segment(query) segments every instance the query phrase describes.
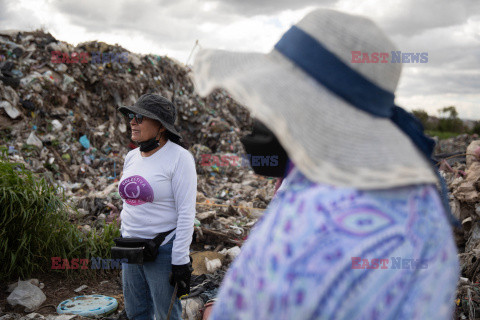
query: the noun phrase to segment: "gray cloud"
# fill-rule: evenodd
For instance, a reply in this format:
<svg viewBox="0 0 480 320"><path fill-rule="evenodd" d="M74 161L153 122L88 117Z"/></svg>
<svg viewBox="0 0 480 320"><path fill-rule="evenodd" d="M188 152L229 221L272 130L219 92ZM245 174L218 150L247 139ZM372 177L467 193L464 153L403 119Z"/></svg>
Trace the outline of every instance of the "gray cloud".
<svg viewBox="0 0 480 320"><path fill-rule="evenodd" d="M456 1L446 0L426 0L422 1L410 0L398 2L402 5L393 7L377 19L386 32L392 35L399 35L410 36L420 34L428 30L464 24L468 18L480 14L480 2L477 0L460 0Z"/></svg>
<svg viewBox="0 0 480 320"><path fill-rule="evenodd" d="M480 94L480 70L463 71L443 70L437 70L433 72L427 69L422 70L420 66L414 70L405 70L401 79L400 85L397 91L401 94L407 96L422 94L423 95L442 94L446 93L457 94Z"/></svg>
<svg viewBox="0 0 480 320"><path fill-rule="evenodd" d="M0 0L0 30L9 29L26 30L30 30L37 29L43 26L38 18L34 16L34 11L30 8L23 8L20 10L18 10L18 3L7 2L6 0Z"/></svg>
<svg viewBox="0 0 480 320"><path fill-rule="evenodd" d="M288 0L244 0L240 1L236 0L222 0L219 7L221 11L230 12L235 12L235 13L247 16L261 15L270 15L278 13L284 10L294 10L304 8L310 6L331 6L339 0L298 0L294 1Z"/></svg>
<svg viewBox="0 0 480 320"><path fill-rule="evenodd" d="M429 61L425 64L403 64L404 70L399 91L407 96L416 95L448 94L480 94L480 39L473 33L468 34L466 26L468 23L461 25L438 28L412 37L396 36L397 42L404 52L428 52ZM471 23L477 18L469 18Z"/></svg>
<svg viewBox="0 0 480 320"><path fill-rule="evenodd" d="M0 3L0 21L3 21L7 19L9 14L9 10L7 4L5 0L1 0Z"/></svg>
<svg viewBox="0 0 480 320"><path fill-rule="evenodd" d="M165 0L159 1L141 0L133 2L124 0L107 4L96 5L97 0L89 0L80 4L77 0L68 0L64 1L56 0L51 4L69 19L72 24L83 27L87 32L114 32L127 35L139 35L174 50L186 50L192 47L195 40L206 35L197 27L206 22L220 24L227 24L242 18L234 14L219 14L215 12L202 10L202 3L194 0Z"/></svg>

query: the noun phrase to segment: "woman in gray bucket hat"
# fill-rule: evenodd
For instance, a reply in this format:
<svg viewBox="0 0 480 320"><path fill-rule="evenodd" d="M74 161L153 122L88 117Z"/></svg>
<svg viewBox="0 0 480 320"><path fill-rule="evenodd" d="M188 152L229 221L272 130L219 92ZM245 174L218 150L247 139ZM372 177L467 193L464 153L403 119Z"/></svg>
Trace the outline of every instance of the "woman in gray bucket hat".
<svg viewBox="0 0 480 320"><path fill-rule="evenodd" d="M122 264L122 278L126 312L129 319L166 319L169 308L171 312L170 319L181 319L181 305L179 299L174 298L173 309L170 303L176 289L176 296L180 297L189 293L190 276L192 271L189 255L189 250L192 239L195 214L196 188L197 182L194 159L188 150L179 145L180 135L174 127L176 112L174 105L167 99L157 94L145 94L132 106L118 108L130 121L132 132L132 140L137 142L140 146L126 154L122 175L119 184L119 193L123 200L123 208L121 214L121 230L122 238L116 245L130 247L133 241L153 241L154 252L149 254L144 249L142 258L138 258L138 252L126 247L120 250L130 262Z"/></svg>
<svg viewBox="0 0 480 320"><path fill-rule="evenodd" d="M394 95L402 67L400 63L354 63L351 53L360 51L369 54L397 51L390 39L370 19L324 9L313 11L285 33L269 54L217 50L200 50L193 67L196 90L203 96L218 87L226 89L233 98L245 106L271 133L259 125L244 141L246 149L281 153L282 147L288 157L283 168L284 183L255 227L224 279L209 320L228 319L450 319L453 311L455 290L459 271L457 252L448 218L448 203L443 203L435 185L438 178L429 160L434 146L414 117L394 104ZM276 152L265 141L280 142Z"/></svg>

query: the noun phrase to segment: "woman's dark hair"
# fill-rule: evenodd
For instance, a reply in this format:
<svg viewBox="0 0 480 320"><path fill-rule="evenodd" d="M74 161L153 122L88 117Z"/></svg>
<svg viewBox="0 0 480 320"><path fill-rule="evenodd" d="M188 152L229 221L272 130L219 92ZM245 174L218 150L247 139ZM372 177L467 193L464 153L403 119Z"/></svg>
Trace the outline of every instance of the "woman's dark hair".
<svg viewBox="0 0 480 320"><path fill-rule="evenodd" d="M167 130L166 131L166 138L172 142L177 144L185 149L187 149L186 147L179 137L176 135Z"/></svg>

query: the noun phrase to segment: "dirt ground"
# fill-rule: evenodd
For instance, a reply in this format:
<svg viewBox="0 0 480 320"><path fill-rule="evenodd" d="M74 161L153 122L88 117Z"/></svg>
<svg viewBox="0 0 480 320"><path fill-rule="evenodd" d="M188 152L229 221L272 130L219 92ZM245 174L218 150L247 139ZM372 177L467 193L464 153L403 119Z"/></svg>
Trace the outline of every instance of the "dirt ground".
<svg viewBox="0 0 480 320"><path fill-rule="evenodd" d="M118 302L119 306L115 313L106 317L115 318L124 310L124 304L121 279L121 270L86 270L79 269L75 270L51 270L47 272L32 275L30 278L21 280L37 279L44 284L43 292L48 298L36 312L44 316L51 315L56 315L56 307L63 301L81 295L100 294L116 298ZM212 250L214 246L204 246L204 244L193 242L191 256L193 260L194 275L207 273L205 266L205 257L211 260L218 258L224 263L226 257L216 252L204 250L208 249ZM7 292L8 285L15 283L15 280L11 280L6 283L0 283L0 316L4 313L18 313L22 315L29 314L24 311L24 307L19 306L13 307L7 303L7 298L10 293ZM73 291L83 285L88 287L78 293ZM74 319L84 318L79 316Z"/></svg>
<svg viewBox="0 0 480 320"><path fill-rule="evenodd" d="M59 270L35 275L30 278L35 278L45 285L42 290L48 299L42 305L36 312L45 316L51 314L56 314L56 307L63 301L81 295L100 294L113 297L117 299L119 306L115 314L124 309L123 296L121 282L121 270L72 270L68 275L65 270ZM26 315L24 311L24 307L19 306L13 307L8 304L6 300L9 294L6 290L8 285L15 282L15 280L3 285L0 291L0 309L4 312L14 312ZM77 293L73 291L83 285L87 285L87 288Z"/></svg>

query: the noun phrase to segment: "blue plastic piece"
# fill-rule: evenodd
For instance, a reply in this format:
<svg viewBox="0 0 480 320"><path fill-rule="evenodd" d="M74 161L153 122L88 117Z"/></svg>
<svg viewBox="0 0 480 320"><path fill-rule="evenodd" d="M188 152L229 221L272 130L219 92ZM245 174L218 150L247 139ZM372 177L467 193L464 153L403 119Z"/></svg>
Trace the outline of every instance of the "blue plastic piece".
<svg viewBox="0 0 480 320"><path fill-rule="evenodd" d="M80 137L79 141L81 144L85 149L89 149L90 147L90 142L87 137L86 135L82 135L84 136Z"/></svg>

